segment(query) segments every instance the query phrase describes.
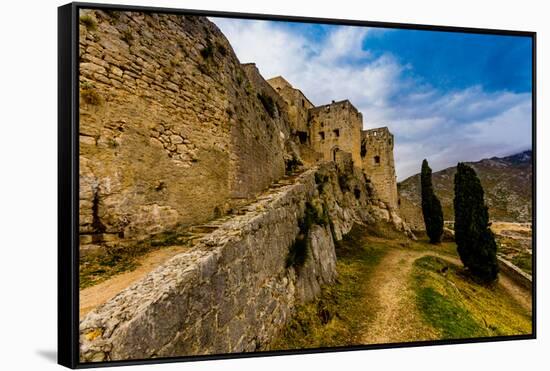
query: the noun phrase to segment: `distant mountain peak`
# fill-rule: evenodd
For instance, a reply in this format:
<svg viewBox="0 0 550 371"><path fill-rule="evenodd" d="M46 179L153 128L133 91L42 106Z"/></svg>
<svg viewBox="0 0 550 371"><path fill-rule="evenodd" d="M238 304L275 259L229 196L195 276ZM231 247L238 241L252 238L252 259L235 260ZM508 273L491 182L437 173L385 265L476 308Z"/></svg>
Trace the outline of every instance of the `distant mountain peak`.
<svg viewBox="0 0 550 371"><path fill-rule="evenodd" d="M474 168L480 179L485 191L485 200L488 206L491 219L501 221L524 222L531 221L532 199L532 149L508 156L502 157L493 157L474 162L467 162ZM399 183L398 187L401 206L401 214L409 224L423 226L420 208L420 176L416 174ZM454 176L457 167L450 167L433 173L433 181L434 189L442 204L445 221L454 219L453 203L454 193Z"/></svg>

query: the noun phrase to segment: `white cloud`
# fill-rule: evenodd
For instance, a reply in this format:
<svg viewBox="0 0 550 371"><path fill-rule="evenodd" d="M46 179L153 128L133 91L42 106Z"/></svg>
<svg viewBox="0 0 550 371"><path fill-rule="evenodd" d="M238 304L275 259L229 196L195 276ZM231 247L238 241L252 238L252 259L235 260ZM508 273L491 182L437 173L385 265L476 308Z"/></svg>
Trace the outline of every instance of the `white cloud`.
<svg viewBox="0 0 550 371"><path fill-rule="evenodd" d="M427 158L435 171L454 165L459 161L474 161L487 157L507 155L529 148L531 144L531 95L508 92L487 92L479 85L456 91L441 91L404 75L415 66L401 64L391 53L375 56L362 49L363 41L375 30L361 27L335 27L320 41L314 41L299 33L287 28L279 27L276 22L211 18L228 38L241 62L255 62L265 79L281 74L296 87L302 90L314 104L319 105L335 100L349 99L363 114L365 128L388 126L395 136L395 156L398 178L403 179L418 172L423 158Z"/></svg>
<svg viewBox="0 0 550 371"><path fill-rule="evenodd" d="M320 53L318 60L319 62L332 63L338 62L343 60L352 61L358 60L369 57L370 53L362 49L362 43L367 34L369 29L365 27L354 27L351 26L347 27L336 28L335 31L330 34Z"/></svg>

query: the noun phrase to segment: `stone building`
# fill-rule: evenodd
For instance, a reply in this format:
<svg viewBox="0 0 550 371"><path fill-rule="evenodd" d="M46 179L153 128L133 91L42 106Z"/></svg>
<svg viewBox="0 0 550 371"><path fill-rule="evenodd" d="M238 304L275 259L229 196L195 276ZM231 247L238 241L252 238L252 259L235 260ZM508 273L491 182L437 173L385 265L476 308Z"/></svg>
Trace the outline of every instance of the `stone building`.
<svg viewBox="0 0 550 371"><path fill-rule="evenodd" d="M313 108L309 110L309 120L310 142L313 149L322 154L324 160L329 161L335 161L337 152L342 151L350 153L355 166L360 167L361 162L360 151L360 143L362 123L362 114L347 100L341 101Z"/></svg>
<svg viewBox="0 0 550 371"><path fill-rule="evenodd" d="M279 76L266 80L287 104L288 114L293 132L307 148L302 147L302 152L310 150L319 154L318 159L337 162L350 157L354 166L362 169L370 178L378 192L379 198L395 210L398 206L397 185L393 153L394 139L387 127L368 130L362 130L363 124L362 114L357 110L349 100L345 100L315 107L300 90L295 88L283 77Z"/></svg>
<svg viewBox="0 0 550 371"><path fill-rule="evenodd" d="M336 278L336 244L357 224L391 222L396 229L414 237L394 208L395 172L393 164L393 137L386 128L362 132L362 114L347 100L316 107L282 77L265 81L254 64L241 64L223 33L205 17L133 12L104 12L98 9L80 12L79 39L80 100L79 119L79 201L80 255L112 253L110 260L120 251L145 247L144 240L178 248L177 255L163 262L79 319L80 361L91 362L212 354L251 352L266 349L288 322L296 306L312 300ZM291 254L299 240L306 242L307 259L300 263ZM299 174L294 171L300 162L304 165ZM373 184L368 183L363 174L370 175ZM307 215L317 215L311 223Z"/></svg>
<svg viewBox="0 0 550 371"><path fill-rule="evenodd" d="M362 167L365 173L370 177L376 188L381 200L389 204L390 207L397 208L398 203L397 185L393 152L394 138L387 127L366 130L361 132L361 144L360 155L362 159Z"/></svg>

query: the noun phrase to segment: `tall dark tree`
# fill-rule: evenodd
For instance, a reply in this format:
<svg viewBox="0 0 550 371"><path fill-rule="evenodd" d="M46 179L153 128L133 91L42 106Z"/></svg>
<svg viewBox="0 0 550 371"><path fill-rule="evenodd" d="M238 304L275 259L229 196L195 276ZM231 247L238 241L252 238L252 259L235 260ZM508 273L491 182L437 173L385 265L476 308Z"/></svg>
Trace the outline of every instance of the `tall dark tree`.
<svg viewBox="0 0 550 371"><path fill-rule="evenodd" d="M488 209L484 201L484 192L479 179L473 168L460 162L457 166L457 172L454 179L455 238L459 255L464 265L476 276L485 281L492 281L496 279L498 274L498 267L496 255L497 246L492 232L490 228Z"/></svg>
<svg viewBox="0 0 550 371"><path fill-rule="evenodd" d="M435 244L440 242L443 231L443 216L441 204L433 190L432 181L432 171L425 158L422 163L421 176L421 185L422 207L423 216L427 234L430 240L430 242Z"/></svg>

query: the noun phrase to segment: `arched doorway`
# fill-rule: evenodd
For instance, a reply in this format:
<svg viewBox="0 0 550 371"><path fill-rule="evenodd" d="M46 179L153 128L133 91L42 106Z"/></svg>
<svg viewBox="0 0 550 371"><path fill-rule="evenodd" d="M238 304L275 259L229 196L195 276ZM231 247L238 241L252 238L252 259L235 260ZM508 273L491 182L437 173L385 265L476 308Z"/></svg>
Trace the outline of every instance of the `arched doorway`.
<svg viewBox="0 0 550 371"><path fill-rule="evenodd" d="M337 152L341 151L340 150L337 146L332 149L332 159L335 163L336 161Z"/></svg>

